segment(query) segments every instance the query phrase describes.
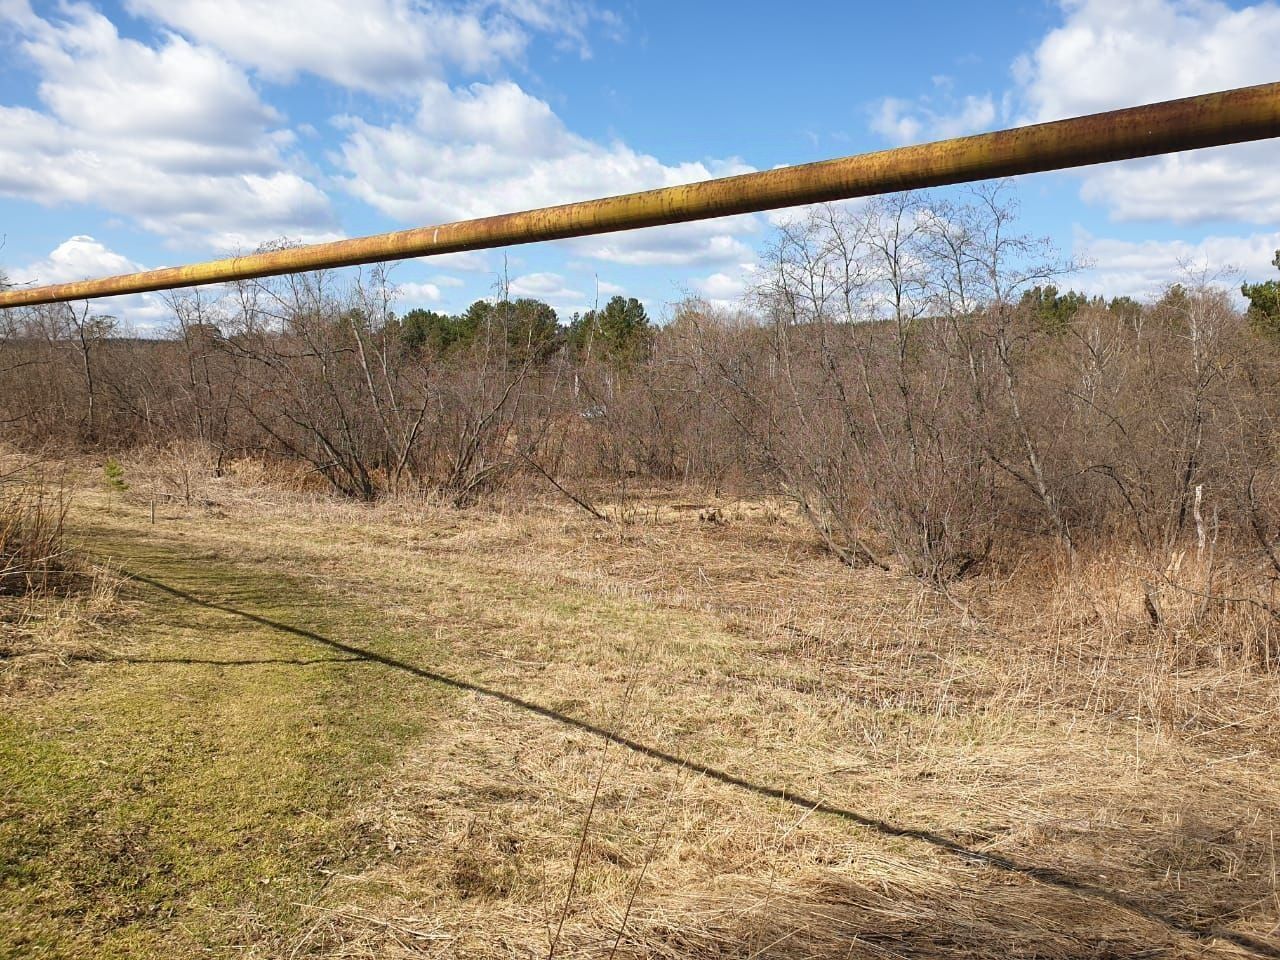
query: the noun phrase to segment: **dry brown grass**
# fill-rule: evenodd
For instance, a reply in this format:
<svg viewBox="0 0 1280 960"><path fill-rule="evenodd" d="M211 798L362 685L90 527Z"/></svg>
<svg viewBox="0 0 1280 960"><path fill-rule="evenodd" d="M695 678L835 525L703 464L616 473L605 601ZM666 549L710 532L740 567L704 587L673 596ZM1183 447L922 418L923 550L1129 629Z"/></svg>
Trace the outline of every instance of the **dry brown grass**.
<svg viewBox="0 0 1280 960"><path fill-rule="evenodd" d="M103 651L104 625L121 613L118 595L119 578L105 570L97 570L85 586L70 593L29 596L20 600L0 599L0 703L7 696L50 690L73 670L75 662L96 656Z"/></svg>
<svg viewBox="0 0 1280 960"><path fill-rule="evenodd" d="M7 457L0 460L0 596L15 597L47 592L61 588L74 576L73 565L62 535L67 505L61 483L51 483L39 471L39 465L22 458Z"/></svg>
<svg viewBox="0 0 1280 960"><path fill-rule="evenodd" d="M460 512L424 503L343 504L308 491L258 488L216 477L214 506L167 501L158 522L190 545L305 578L331 595L375 605L402 630L429 632L449 649L448 662L412 666L468 686L459 709L406 755L355 814L386 848L379 864L353 875L334 873L295 954L355 957L1091 957L1280 955L1280 885L1274 833L1280 816L1280 687L1248 651L1262 625L1203 610L1172 585L1160 587L1164 621L1154 628L1143 605L1146 564L1130 554L1081 558L1073 568L1043 563L942 596L897 573L846 569L831 562L781 503L708 501L701 494L652 492L608 508L610 524L555 501ZM94 514L134 526L145 505L114 498Z"/></svg>
<svg viewBox="0 0 1280 960"><path fill-rule="evenodd" d="M177 440L166 444L135 448L118 460L132 500L141 503L154 502L160 510L169 505L217 511L224 506L275 498L287 499L300 495L326 493L329 484L303 465L251 457L220 457L212 447L198 442Z"/></svg>
<svg viewBox="0 0 1280 960"><path fill-rule="evenodd" d="M66 674L75 659L94 653L100 622L116 608L117 577L81 557L68 542L63 528L70 501L63 476L51 474L39 460L0 451L0 699L32 687L51 688Z"/></svg>

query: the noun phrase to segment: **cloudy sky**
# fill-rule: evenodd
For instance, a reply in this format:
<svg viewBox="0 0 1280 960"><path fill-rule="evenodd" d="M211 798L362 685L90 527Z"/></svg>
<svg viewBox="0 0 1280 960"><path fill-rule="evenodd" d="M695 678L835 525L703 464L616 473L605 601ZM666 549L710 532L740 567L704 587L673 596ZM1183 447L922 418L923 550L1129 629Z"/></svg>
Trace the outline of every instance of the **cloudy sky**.
<svg viewBox="0 0 1280 960"><path fill-rule="evenodd" d="M1280 5L1187 0L1029 0L982 4L812 2L788 8L754 0L690 3L661 0L134 0L119 3L0 1L0 266L19 281L55 282L242 252L268 239L325 240L606 195L1280 79ZM1027 226L1093 266L1074 279L1078 288L1147 295L1197 260L1265 277L1280 239L1280 145L1273 142L1024 178L1017 183ZM750 217L411 262L396 267L404 304L455 310L491 292L505 269L513 293L544 298L566 316L620 291L642 298L655 311L689 293L728 301L745 289L770 218ZM163 310L152 296L111 304L139 329L161 322Z"/></svg>

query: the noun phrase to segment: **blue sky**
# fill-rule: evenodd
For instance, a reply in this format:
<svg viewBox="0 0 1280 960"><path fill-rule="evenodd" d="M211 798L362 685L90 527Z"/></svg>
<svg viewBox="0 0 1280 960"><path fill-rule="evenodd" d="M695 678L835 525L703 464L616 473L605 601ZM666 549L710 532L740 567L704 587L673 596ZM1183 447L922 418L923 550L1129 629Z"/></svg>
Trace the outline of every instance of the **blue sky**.
<svg viewBox="0 0 1280 960"><path fill-rule="evenodd" d="M692 3L591 0L126 0L112 3L0 1L0 265L17 281L54 282L246 251L270 238L331 239L627 191L1280 79L1280 6L1173 0L1028 0L1004 4ZM1198 263L1264 277L1280 240L1280 145L1269 143L1020 179L1025 225L1090 266L1071 280L1083 289L1148 296ZM655 315L687 293L729 303L749 287L776 214L400 264L401 305L456 309L492 292L504 270L514 293L544 297L565 316L618 292L641 297ZM135 297L109 306L142 330L164 323L164 307L157 297Z"/></svg>

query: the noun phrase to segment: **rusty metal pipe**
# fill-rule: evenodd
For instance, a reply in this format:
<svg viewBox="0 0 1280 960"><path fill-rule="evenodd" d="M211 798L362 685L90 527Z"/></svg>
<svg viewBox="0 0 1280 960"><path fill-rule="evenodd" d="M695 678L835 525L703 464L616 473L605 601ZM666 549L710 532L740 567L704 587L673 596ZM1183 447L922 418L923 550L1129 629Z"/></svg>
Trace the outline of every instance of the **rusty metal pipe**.
<svg viewBox="0 0 1280 960"><path fill-rule="evenodd" d="M160 290L304 271L574 237L733 215L791 206L1094 164L1280 136L1280 83L1272 83L1053 122L694 183L507 214L98 279L0 292L0 308Z"/></svg>

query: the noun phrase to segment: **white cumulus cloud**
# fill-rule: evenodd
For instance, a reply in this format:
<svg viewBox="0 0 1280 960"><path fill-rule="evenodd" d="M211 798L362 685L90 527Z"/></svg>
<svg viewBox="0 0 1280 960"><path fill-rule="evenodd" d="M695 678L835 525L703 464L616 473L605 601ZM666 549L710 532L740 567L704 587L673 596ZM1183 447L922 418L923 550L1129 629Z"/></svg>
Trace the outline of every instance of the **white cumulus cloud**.
<svg viewBox="0 0 1280 960"><path fill-rule="evenodd" d="M1061 21L1011 64L1012 86L997 101L989 94L957 96L948 77L935 78L935 93L915 99L885 98L872 109L871 128L892 143L902 143L977 131L995 125L1042 122L1141 104L1275 81L1280 37L1280 5L1271 0L1237 8L1215 0L1060 0ZM1280 215L1280 145L1269 141L1088 168L1080 173L1083 199L1099 206L1117 221L1170 221L1184 224L1231 219L1260 224L1275 222Z"/></svg>
<svg viewBox="0 0 1280 960"><path fill-rule="evenodd" d="M0 104L0 193L50 206L65 203L93 204L125 216L151 232L229 250L283 234L310 240L335 236L328 199L316 185L294 169L287 154L292 136L280 127L278 111L263 103L244 75L217 53L168 34L155 47L121 36L112 22L85 4L69 3L48 20L35 14L24 0L9 0L0 10L0 24L9 27L21 57L34 69L41 109Z"/></svg>
<svg viewBox="0 0 1280 960"><path fill-rule="evenodd" d="M42 259L14 270L10 278L17 285L42 285L76 281L144 270L142 265L112 250L91 236L77 235L63 242ZM112 315L124 322L126 329L145 334L157 332L169 319L170 311L159 294L142 294L115 298L94 303L94 312Z"/></svg>
<svg viewBox="0 0 1280 960"><path fill-rule="evenodd" d="M339 120L347 135L335 159L345 172L343 183L352 194L399 221L425 224L465 219L688 182L750 170L737 160L668 164L617 141L603 144L571 132L547 103L509 81L452 87L442 81L427 81L411 118L381 126L350 115ZM640 265L671 265L708 262L739 256L744 248L735 235L756 229L754 218L743 218L575 241L573 248L584 255L617 263Z"/></svg>
<svg viewBox="0 0 1280 960"><path fill-rule="evenodd" d="M894 144L912 144L927 140L946 139L970 134L990 129L994 126L997 118L996 104L990 94L968 95L958 99L951 94L949 85L942 85L942 96L928 96L913 100L891 97L883 98L874 109L871 121L872 130Z"/></svg>
<svg viewBox="0 0 1280 960"><path fill-rule="evenodd" d="M555 307L561 313L571 313L585 309L584 304L588 298L583 291L571 288L562 275L552 272L535 272L514 278L510 281L509 292L512 297L527 297L541 300Z"/></svg>
<svg viewBox="0 0 1280 960"><path fill-rule="evenodd" d="M1081 231L1075 239L1075 252L1080 259L1094 265L1072 279L1070 285L1088 292L1109 296L1125 294L1141 298L1157 297L1170 283L1184 281L1204 271L1238 275L1249 280L1279 279L1272 260L1280 246L1279 231L1257 233L1246 236L1210 236L1196 242L1151 240L1133 241L1096 237Z"/></svg>
<svg viewBox="0 0 1280 960"><path fill-rule="evenodd" d="M397 292L401 300L406 304L413 305L437 303L443 299L442 293L439 285L429 282L404 282L396 285Z"/></svg>
<svg viewBox="0 0 1280 960"><path fill-rule="evenodd" d="M753 262L744 262L693 281L692 288L695 293L713 305L723 309L733 309L741 306L744 298L759 281L759 264Z"/></svg>
<svg viewBox="0 0 1280 960"><path fill-rule="evenodd" d="M1277 80L1277 53L1280 49L1280 5L1269 1L1237 9L1215 0L1063 0L1064 20L1013 66L1023 121L1043 121ZM1082 197L1105 208L1114 219L1128 221L1171 220L1182 224L1232 218L1254 223L1274 223L1280 214L1280 145L1267 141L1105 166L1085 172Z"/></svg>
<svg viewBox="0 0 1280 960"><path fill-rule="evenodd" d="M59 245L45 258L27 266L15 273L12 279L17 283L48 284L71 282L97 277L134 272L144 269L141 265L118 253L111 250L91 236L79 235L70 238Z"/></svg>
<svg viewBox="0 0 1280 960"><path fill-rule="evenodd" d="M347 88L377 92L402 91L425 79L441 77L449 67L472 73L489 71L524 54L532 33L546 33L588 56L587 31L596 20L616 29L616 19L579 0L494 0L456 4L413 0L172 0L128 0L129 11L163 23L274 80L286 81L306 72Z"/></svg>
<svg viewBox="0 0 1280 960"><path fill-rule="evenodd" d="M1019 58L1013 67L1027 121L1043 121L1276 80L1276 51L1280 49L1280 6L1268 1L1237 9L1213 0L1061 0L1064 22L1049 32L1030 53Z"/></svg>

